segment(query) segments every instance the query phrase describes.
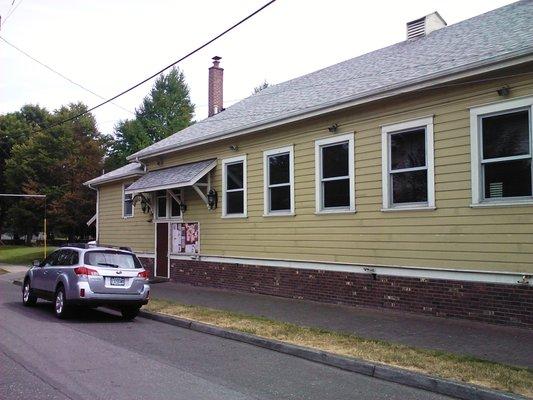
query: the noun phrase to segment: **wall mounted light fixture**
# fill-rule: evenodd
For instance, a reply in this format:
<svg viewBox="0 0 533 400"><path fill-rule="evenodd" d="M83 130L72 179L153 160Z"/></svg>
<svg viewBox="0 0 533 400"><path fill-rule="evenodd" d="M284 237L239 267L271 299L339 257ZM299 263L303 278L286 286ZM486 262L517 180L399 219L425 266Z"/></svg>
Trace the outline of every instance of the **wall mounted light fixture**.
<svg viewBox="0 0 533 400"><path fill-rule="evenodd" d="M505 86L498 89L497 90L498 95L502 97L507 97L510 93L510 88L509 86Z"/></svg>
<svg viewBox="0 0 533 400"><path fill-rule="evenodd" d="M334 123L334 124L328 127L328 131L331 133L336 133L337 129L338 129L339 125L338 123Z"/></svg>
<svg viewBox="0 0 533 400"><path fill-rule="evenodd" d="M213 189L210 189L207 195L208 205L209 210L213 210L216 209L218 201L218 195L215 189L211 188Z"/></svg>

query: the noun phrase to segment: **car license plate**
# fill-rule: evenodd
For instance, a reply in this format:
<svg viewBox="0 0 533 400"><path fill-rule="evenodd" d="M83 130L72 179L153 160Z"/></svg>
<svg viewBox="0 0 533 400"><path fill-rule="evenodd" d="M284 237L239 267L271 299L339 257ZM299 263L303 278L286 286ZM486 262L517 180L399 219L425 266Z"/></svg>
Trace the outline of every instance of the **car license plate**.
<svg viewBox="0 0 533 400"><path fill-rule="evenodd" d="M125 278L121 277L111 277L110 280L110 284L114 286L124 286L125 284Z"/></svg>

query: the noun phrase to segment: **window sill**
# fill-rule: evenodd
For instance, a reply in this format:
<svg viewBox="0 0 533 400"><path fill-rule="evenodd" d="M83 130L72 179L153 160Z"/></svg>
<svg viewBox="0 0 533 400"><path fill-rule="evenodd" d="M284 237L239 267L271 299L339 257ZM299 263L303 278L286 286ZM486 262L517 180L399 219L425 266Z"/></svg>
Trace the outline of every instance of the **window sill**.
<svg viewBox="0 0 533 400"><path fill-rule="evenodd" d="M261 216L266 217L292 217L296 215L294 212L287 212L283 213L274 213L264 214Z"/></svg>
<svg viewBox="0 0 533 400"><path fill-rule="evenodd" d="M436 210L436 207L432 206L421 206L419 207L413 206L411 207L400 207L382 208L381 211L384 212L392 212L411 211L431 211Z"/></svg>
<svg viewBox="0 0 533 400"><path fill-rule="evenodd" d="M130 219L135 217L132 215L130 216L124 216L121 218L126 219Z"/></svg>
<svg viewBox="0 0 533 400"><path fill-rule="evenodd" d="M235 215L222 215L221 218L226 219L245 219L247 218L247 214L237 214Z"/></svg>
<svg viewBox="0 0 533 400"><path fill-rule="evenodd" d="M499 207L512 207L529 206L533 206L533 199L529 199L525 200L521 200L523 201L518 200L512 201L502 201L486 202L474 204L470 204L471 209L472 208L476 208Z"/></svg>
<svg viewBox="0 0 533 400"><path fill-rule="evenodd" d="M336 209L329 210L325 209L327 210L316 211L315 214L315 215L319 215L338 214L355 214L357 210L353 209L340 209L334 210Z"/></svg>

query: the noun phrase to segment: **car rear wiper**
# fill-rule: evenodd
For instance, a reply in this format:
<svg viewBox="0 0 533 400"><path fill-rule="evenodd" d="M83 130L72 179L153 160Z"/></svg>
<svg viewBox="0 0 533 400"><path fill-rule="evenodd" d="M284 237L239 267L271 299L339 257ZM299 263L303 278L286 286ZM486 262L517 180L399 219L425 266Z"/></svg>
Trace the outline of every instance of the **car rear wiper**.
<svg viewBox="0 0 533 400"><path fill-rule="evenodd" d="M119 268L119 265L110 263L97 263L98 265L107 266L115 268Z"/></svg>

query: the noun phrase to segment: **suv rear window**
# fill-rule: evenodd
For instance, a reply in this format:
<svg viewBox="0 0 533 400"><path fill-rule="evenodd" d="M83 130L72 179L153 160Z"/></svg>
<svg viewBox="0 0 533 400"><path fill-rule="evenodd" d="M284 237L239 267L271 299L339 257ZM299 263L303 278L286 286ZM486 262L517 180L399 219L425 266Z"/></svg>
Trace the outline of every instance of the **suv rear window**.
<svg viewBox="0 0 533 400"><path fill-rule="evenodd" d="M142 265L136 256L132 254L109 250L99 250L97 251L90 251L85 253L84 262L87 265L106 267L110 267L127 269L142 268Z"/></svg>

